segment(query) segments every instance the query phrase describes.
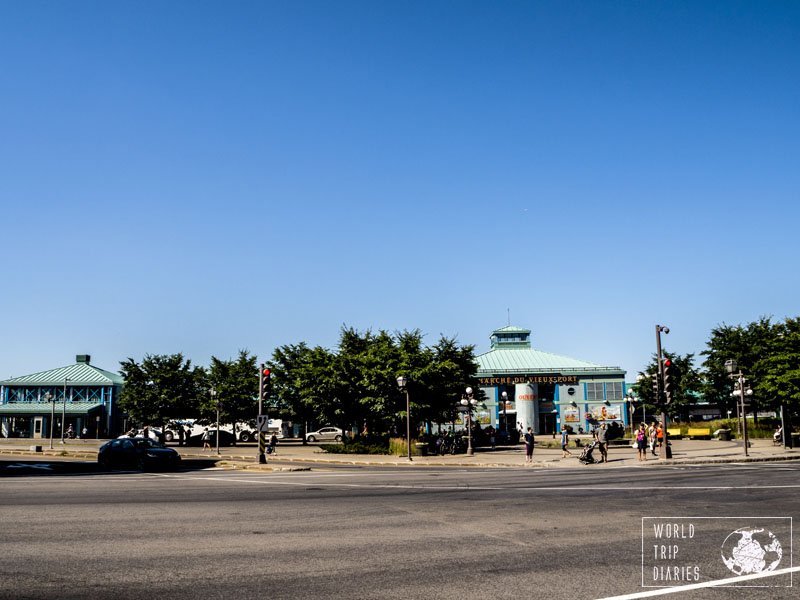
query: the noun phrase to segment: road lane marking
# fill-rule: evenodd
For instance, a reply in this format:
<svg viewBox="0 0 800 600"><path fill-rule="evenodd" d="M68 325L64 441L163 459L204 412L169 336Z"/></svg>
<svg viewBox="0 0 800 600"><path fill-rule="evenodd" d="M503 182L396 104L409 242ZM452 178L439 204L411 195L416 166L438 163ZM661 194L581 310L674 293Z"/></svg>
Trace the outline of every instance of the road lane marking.
<svg viewBox="0 0 800 600"><path fill-rule="evenodd" d="M734 577L687 585L670 587L609 597L600 598L596 600L632 600L700 589L711 587L721 587L733 584L762 578L778 576L800 571L800 567L791 567L778 570Z"/></svg>
<svg viewBox="0 0 800 600"><path fill-rule="evenodd" d="M411 484L397 483L355 483L314 481L313 477L308 474L299 481L289 473L279 475L271 474L258 478L247 478L239 476L229 477L214 477L183 475L153 474L160 477L223 482L261 484L272 484L290 486L305 486L313 482L316 485L328 487L406 489L415 490L458 490L491 491L503 490L510 491L552 491L556 492L583 491L630 491L630 485L620 486L577 486L567 484L563 486L475 486L462 482L450 484L433 484L423 481ZM761 491L779 489L800 489L800 484L787 485L727 486L658 486L663 490L699 491L720 490L754 490ZM316 474L317 479L328 474Z"/></svg>

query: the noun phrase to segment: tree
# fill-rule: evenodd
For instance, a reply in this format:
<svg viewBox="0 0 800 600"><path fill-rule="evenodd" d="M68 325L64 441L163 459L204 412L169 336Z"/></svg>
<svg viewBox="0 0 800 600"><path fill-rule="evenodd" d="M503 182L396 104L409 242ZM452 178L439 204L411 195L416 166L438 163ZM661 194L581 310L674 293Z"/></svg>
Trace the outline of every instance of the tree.
<svg viewBox="0 0 800 600"><path fill-rule="evenodd" d="M688 419L688 411L691 404L697 401L702 386L700 373L694 365L694 354L690 353L685 355L674 354L664 350L662 358L671 360L673 366L672 377L673 387L672 402L664 408L666 413L672 416L681 416L684 420ZM657 357L654 353L651 362L645 370L639 373L642 377L634 387L636 394L650 411L660 412L663 407L656 400L652 386L653 379L658 371Z"/></svg>
<svg viewBox="0 0 800 600"><path fill-rule="evenodd" d="M478 366L474 351L474 345L459 346L455 338L448 338L442 335L439 340L432 348L433 358L426 379L429 383L429 394L428 401L421 415L424 420L439 423L452 420L455 405L459 400L467 387L472 387L476 392L475 396L479 401L484 399L484 395L478 384L476 377Z"/></svg>
<svg viewBox="0 0 800 600"><path fill-rule="evenodd" d="M275 349L271 359L266 363L272 373L272 390L273 400L281 410L302 422L306 433L309 421L321 420L325 423L335 422L327 419L331 415L326 402L333 392L330 380L333 369L334 354L321 347L309 348L304 341L298 344L280 346Z"/></svg>
<svg viewBox="0 0 800 600"><path fill-rule="evenodd" d="M713 329L706 349L700 354L706 357L703 366L705 370L704 375L703 395L706 400L717 405L723 414L736 410L736 399L731 397L732 382L725 368L725 361L734 359L747 378L754 392L753 399L753 412L757 413L757 405L764 409L776 407L775 399L764 392L762 386L770 368L770 363L763 360L773 355L780 328L772 323L770 317L761 317L760 319L745 326L731 326L723 324Z"/></svg>
<svg viewBox="0 0 800 600"><path fill-rule="evenodd" d="M800 416L800 318L791 318L775 327L775 334L770 353L755 363L755 371L760 374L760 380L756 381L755 392L762 400L762 404L778 410L782 404L792 416Z"/></svg>
<svg viewBox="0 0 800 600"><path fill-rule="evenodd" d="M217 403L219 403L221 422L234 424L239 421L254 421L258 411L258 386L259 376L256 356L250 356L248 350L240 350L236 360L223 360L212 356L207 378L207 389L200 404L202 415L208 418L215 418L217 409ZM210 394L213 388L215 395Z"/></svg>
<svg viewBox="0 0 800 600"><path fill-rule="evenodd" d="M268 364L275 374L275 391L283 404L292 408L301 418L337 425L345 429L366 427L370 433L404 429L406 416L405 396L398 388L396 380L399 374L408 377L412 421L416 423L427 421L439 421L448 418L465 387L471 384L480 395L475 377L477 369L473 346L459 347L454 339L443 338L433 347L426 346L419 330L404 331L392 334L385 331L361 333L352 328L342 327L336 353L317 347L312 349L303 344L284 346L277 348Z"/></svg>
<svg viewBox="0 0 800 600"><path fill-rule="evenodd" d="M146 355L140 364L131 358L121 362L121 373L126 381L120 397L120 407L129 414L133 420L145 425L154 423L163 426L168 420L196 415L200 413L200 400L205 384L205 371L200 367L193 367L190 360L184 358L181 353L169 355Z"/></svg>

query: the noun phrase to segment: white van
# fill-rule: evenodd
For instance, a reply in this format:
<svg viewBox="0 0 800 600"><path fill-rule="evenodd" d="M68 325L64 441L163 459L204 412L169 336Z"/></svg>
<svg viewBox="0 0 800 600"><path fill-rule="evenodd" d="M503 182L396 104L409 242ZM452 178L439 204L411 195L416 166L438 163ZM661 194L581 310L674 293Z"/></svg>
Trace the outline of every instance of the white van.
<svg viewBox="0 0 800 600"><path fill-rule="evenodd" d="M184 429L190 428L190 436L201 435L206 427L213 428L216 423L209 421L205 421L201 424L197 420L191 419L181 419L172 421L164 433L165 441L170 442L180 439L177 427L183 425ZM244 443L256 440L258 431L254 425L248 422L236 422L236 434L237 440ZM278 419L270 419L268 423L269 430L269 434L275 433L278 438L283 438L282 420ZM220 430L233 433L233 424L220 424Z"/></svg>

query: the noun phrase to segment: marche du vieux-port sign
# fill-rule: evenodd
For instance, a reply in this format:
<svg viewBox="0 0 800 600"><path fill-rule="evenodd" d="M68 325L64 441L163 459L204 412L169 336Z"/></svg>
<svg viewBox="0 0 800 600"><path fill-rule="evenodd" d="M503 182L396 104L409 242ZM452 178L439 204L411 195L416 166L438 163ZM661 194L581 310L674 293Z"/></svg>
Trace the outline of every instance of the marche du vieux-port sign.
<svg viewBox="0 0 800 600"><path fill-rule="evenodd" d="M481 386L510 385L508 384L541 384L564 385L574 385L578 384L578 377L575 375L563 375L555 373L553 374L540 374L520 375L501 377L479 377L478 380Z"/></svg>

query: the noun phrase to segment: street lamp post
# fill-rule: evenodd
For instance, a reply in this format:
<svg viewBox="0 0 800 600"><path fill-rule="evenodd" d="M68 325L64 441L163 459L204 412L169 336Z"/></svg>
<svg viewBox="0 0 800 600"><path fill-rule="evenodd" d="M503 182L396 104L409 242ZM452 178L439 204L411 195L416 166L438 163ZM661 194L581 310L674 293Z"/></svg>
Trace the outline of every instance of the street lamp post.
<svg viewBox="0 0 800 600"><path fill-rule="evenodd" d="M461 400L461 404L466 407L467 417L468 442L467 453L468 456L473 456L474 452L472 442L472 423L471 412L473 407L477 404L477 400L473 396L473 389L467 386L464 397Z"/></svg>
<svg viewBox="0 0 800 600"><path fill-rule="evenodd" d="M753 392L749 385L746 385L747 380L738 366L735 360L730 359L725 362L725 367L730 378L734 380L734 389L731 396L737 397L737 407L742 423L742 436L744 444L744 450L745 456L749 456L749 452L748 447L749 445L746 416L746 399L752 397Z"/></svg>
<svg viewBox="0 0 800 600"><path fill-rule="evenodd" d="M642 420L641 422L646 424L646 413L645 402L641 400L642 413ZM646 376L641 373L637 377L637 385L641 386L646 379ZM637 389L641 390L640 387ZM640 400L638 397L637 400Z"/></svg>
<svg viewBox="0 0 800 600"><path fill-rule="evenodd" d="M67 382L71 380L65 377L63 388L63 400L62 409L61 432L61 443L64 444L65 442L65 419L66 409L67 387Z"/></svg>
<svg viewBox="0 0 800 600"><path fill-rule="evenodd" d="M216 399L216 454L220 456L220 402L216 389L212 387L210 393L213 403Z"/></svg>
<svg viewBox="0 0 800 600"><path fill-rule="evenodd" d="M51 408L50 431L50 449L53 449L54 420L55 414L55 406L54 395L48 391L44 397L45 401L51 403Z"/></svg>
<svg viewBox="0 0 800 600"><path fill-rule="evenodd" d="M628 390L627 395L628 396L629 408L630 424L631 432L633 435L634 429L634 415L636 407L635 403L636 399L635 393L631 390Z"/></svg>
<svg viewBox="0 0 800 600"><path fill-rule="evenodd" d="M507 411L508 393L504 390L501 395L502 400L503 404L503 415L504 427L505 439L508 440L508 430Z"/></svg>
<svg viewBox="0 0 800 600"><path fill-rule="evenodd" d="M410 398L408 388L408 378L402 375L397 377L397 384L400 390L405 393L406 401L406 412L407 430L406 434L407 448L407 458L410 463L412 460L410 435L411 431L410 422Z"/></svg>

